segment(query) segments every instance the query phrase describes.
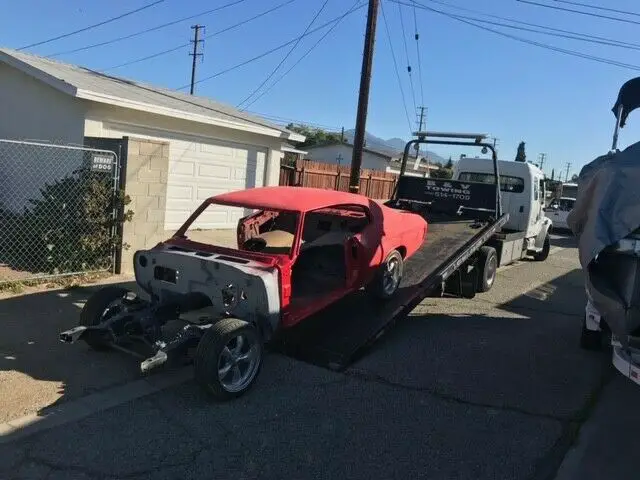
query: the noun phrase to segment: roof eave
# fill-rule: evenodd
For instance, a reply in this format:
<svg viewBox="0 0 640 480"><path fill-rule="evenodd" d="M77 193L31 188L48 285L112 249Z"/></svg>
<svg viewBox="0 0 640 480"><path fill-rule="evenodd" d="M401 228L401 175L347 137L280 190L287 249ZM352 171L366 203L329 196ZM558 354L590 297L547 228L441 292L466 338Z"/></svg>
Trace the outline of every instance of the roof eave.
<svg viewBox="0 0 640 480"><path fill-rule="evenodd" d="M77 93L77 88L73 85L30 65L5 52L0 49L0 62L4 63L20 71L25 74L34 78L44 83L61 92L75 97Z"/></svg>
<svg viewBox="0 0 640 480"><path fill-rule="evenodd" d="M76 97L87 100L146 112L174 118L178 118L199 123L218 126L282 139L283 131L249 123L244 123L202 115L189 113L175 109L135 101L82 89L77 89Z"/></svg>

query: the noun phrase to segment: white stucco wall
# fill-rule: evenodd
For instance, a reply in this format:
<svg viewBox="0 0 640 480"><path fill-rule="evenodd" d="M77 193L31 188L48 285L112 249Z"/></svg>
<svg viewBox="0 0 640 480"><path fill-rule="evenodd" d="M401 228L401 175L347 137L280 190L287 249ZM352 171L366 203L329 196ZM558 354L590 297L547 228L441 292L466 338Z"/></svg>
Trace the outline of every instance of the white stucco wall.
<svg viewBox="0 0 640 480"><path fill-rule="evenodd" d="M337 144L313 148L308 148L308 153L304 158L320 162L337 164L339 155L343 156L340 165L347 166L351 165L352 153L352 147L346 145ZM364 151L362 159L362 168L385 171L389 163L383 157Z"/></svg>
<svg viewBox="0 0 640 480"><path fill-rule="evenodd" d="M83 141L85 104L4 64L0 64L0 200L8 209L19 210L28 203L28 198L40 198L40 188L61 179L82 163L82 153L77 150L38 146L26 144L3 143L1 139L20 140L27 140L45 143L81 145Z"/></svg>

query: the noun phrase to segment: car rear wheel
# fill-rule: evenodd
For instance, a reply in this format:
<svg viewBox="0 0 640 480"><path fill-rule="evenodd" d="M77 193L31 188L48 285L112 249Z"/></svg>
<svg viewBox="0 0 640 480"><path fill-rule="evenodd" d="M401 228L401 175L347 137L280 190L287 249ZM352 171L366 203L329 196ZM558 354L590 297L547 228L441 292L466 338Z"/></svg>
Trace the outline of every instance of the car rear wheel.
<svg viewBox="0 0 640 480"><path fill-rule="evenodd" d="M253 385L260 371L262 365L263 349L261 338L255 326L245 321L233 318L229 318L218 321L208 329L199 342L194 359L194 370L196 382L217 400L224 401L239 397L248 391Z"/></svg>
<svg viewBox="0 0 640 480"><path fill-rule="evenodd" d="M370 290L376 297L382 300L386 300L394 296L398 289L402 280L404 268L404 264L402 254L397 250L392 250L380 267L375 279L373 281Z"/></svg>

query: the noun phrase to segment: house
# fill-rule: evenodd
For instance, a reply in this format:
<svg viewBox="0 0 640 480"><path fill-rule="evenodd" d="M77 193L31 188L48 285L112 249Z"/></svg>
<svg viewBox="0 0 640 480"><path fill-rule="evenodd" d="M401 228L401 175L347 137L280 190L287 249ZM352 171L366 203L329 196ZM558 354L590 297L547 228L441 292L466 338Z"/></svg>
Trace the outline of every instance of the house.
<svg viewBox="0 0 640 480"><path fill-rule="evenodd" d="M344 143L337 143L307 147L308 153L305 158L319 162L339 164L348 167L351 163L353 152L353 144L345 142ZM382 171L398 174L400 170L401 152L394 154L389 151L377 148L373 146L364 146L363 152L361 168ZM423 157L416 167L415 157L412 157L408 163L406 174L414 176L429 176L429 171L438 168L432 165L427 165Z"/></svg>
<svg viewBox="0 0 640 480"><path fill-rule="evenodd" d="M336 143L307 147L308 154L304 158L325 163L332 163L347 166L351 164L353 152L353 144L345 142L343 143ZM366 169L381 170L386 170L392 160L398 157L374 147L366 146L363 150L362 161L361 167Z"/></svg>
<svg viewBox="0 0 640 480"><path fill-rule="evenodd" d="M137 247L146 246L169 231L175 231L201 202L210 196L232 190L278 184L280 162L291 143L304 141L305 137L282 127L213 100L112 76L89 69L7 49L0 49L0 139L105 148L119 142L120 167L126 172L126 192L133 198L134 221L145 224L136 226ZM78 166L63 155L45 157L33 153L17 155L18 145L12 154L0 154L0 199L8 208L21 209L44 185L58 178L44 178L47 172L55 171L60 178ZM235 230L237 219L244 214L243 209L221 208L211 218L208 228Z"/></svg>

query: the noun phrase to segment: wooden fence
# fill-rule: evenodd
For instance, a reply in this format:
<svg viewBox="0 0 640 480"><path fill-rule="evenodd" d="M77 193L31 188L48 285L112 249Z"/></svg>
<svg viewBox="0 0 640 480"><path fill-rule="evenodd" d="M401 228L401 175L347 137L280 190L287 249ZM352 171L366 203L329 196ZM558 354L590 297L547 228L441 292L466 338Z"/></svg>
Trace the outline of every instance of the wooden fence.
<svg viewBox="0 0 640 480"><path fill-rule="evenodd" d="M348 192L350 173L350 166L340 166L336 164L326 163L309 160L297 160L295 166L281 165L279 185L284 186L301 186L336 190ZM398 176L392 173L378 170L362 169L360 177L360 193L370 198L385 200L391 198Z"/></svg>

